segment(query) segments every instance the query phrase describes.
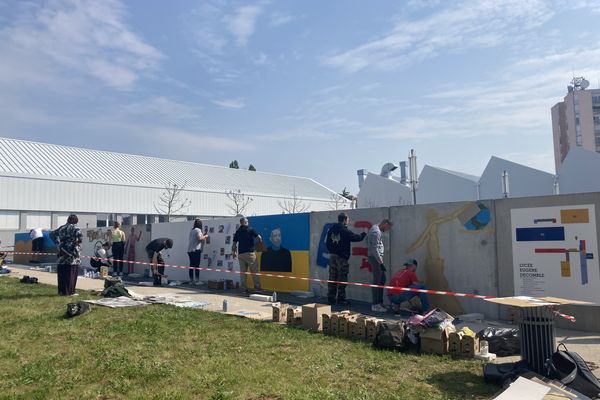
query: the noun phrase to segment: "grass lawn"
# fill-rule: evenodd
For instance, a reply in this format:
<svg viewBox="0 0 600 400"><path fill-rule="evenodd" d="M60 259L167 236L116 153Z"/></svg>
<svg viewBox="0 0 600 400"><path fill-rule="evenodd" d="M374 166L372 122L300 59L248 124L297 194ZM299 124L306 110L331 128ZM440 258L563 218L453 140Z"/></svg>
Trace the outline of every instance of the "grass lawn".
<svg viewBox="0 0 600 400"><path fill-rule="evenodd" d="M63 317L68 303L75 299L56 296L55 286L20 284L16 278L0 277L0 399L11 399L262 399L452 399L489 398L498 388L483 384L481 363L472 361L454 361L447 357L407 354L375 350L368 344L308 332L284 326L209 312L158 305L135 308L115 309L93 306L92 313L69 320ZM93 298L91 294L81 291L78 299Z"/></svg>

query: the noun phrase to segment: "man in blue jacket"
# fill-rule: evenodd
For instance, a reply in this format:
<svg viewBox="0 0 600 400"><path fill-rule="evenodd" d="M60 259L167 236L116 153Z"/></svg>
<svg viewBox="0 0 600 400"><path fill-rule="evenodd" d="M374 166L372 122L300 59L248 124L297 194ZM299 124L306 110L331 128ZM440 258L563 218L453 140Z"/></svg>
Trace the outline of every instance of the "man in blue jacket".
<svg viewBox="0 0 600 400"><path fill-rule="evenodd" d="M326 245L329 252L329 281L340 281L347 282L349 269L348 261L350 254L351 242L361 242L365 237L367 233L355 234L348 229L349 217L344 213L338 214L338 223L331 227L327 234L326 241ZM344 305L348 304L345 293L346 285L330 282L328 285L328 302L332 304L336 303L337 297L337 304Z"/></svg>

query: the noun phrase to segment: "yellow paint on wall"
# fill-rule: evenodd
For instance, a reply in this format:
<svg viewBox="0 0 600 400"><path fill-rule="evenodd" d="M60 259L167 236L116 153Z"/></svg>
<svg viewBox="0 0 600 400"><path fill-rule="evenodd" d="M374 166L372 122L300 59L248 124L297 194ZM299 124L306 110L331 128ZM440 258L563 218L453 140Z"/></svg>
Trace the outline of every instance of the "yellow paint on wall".
<svg viewBox="0 0 600 400"><path fill-rule="evenodd" d="M561 219L561 224L580 223L589 223L589 209L566 209L560 211Z"/></svg>
<svg viewBox="0 0 600 400"><path fill-rule="evenodd" d="M305 280L272 277L260 276L260 282L262 290L280 292L303 291L309 291L309 281ZM292 272L277 272L265 271L265 273L287 276L303 277L308 278L309 276L309 251L291 251L292 261ZM247 280L247 287L251 288L253 286L252 277L248 275ZM257 253L259 264L262 253Z"/></svg>
<svg viewBox="0 0 600 400"><path fill-rule="evenodd" d="M566 261L561 261L561 277L571 277L570 262Z"/></svg>

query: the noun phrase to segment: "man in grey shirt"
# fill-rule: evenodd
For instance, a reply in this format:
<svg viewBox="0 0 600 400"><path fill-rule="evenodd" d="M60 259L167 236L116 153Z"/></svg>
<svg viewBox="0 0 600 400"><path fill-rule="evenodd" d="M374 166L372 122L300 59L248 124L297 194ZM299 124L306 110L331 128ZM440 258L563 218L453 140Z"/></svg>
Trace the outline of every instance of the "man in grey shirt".
<svg viewBox="0 0 600 400"><path fill-rule="evenodd" d="M368 260L372 267L373 279L373 284L378 285L385 285L386 279L386 268L383 261L384 251L384 246L381 239L382 233L390 230L393 224L389 219L384 219L377 225L373 225L369 231L367 236L368 250ZM372 288L373 300L372 311L377 312L386 312L387 310L383 305L383 288Z"/></svg>

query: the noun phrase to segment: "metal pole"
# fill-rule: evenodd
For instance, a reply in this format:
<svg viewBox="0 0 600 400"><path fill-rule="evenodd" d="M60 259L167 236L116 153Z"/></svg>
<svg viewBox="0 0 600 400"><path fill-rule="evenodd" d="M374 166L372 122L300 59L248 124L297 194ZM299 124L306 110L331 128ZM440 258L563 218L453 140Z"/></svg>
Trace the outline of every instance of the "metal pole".
<svg viewBox="0 0 600 400"><path fill-rule="evenodd" d="M411 188L412 193L413 197L413 205L416 205L416 187L418 182L417 175L417 167L416 154L414 150L415 149L411 149L409 156L409 169Z"/></svg>

